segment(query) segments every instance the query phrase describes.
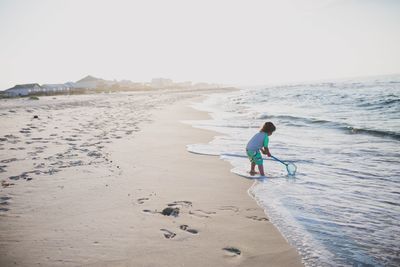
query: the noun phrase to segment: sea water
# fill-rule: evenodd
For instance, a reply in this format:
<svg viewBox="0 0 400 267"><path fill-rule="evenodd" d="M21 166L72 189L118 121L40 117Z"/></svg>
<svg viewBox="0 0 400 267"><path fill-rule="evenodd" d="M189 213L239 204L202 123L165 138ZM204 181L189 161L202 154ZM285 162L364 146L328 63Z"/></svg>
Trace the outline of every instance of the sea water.
<svg viewBox="0 0 400 267"><path fill-rule="evenodd" d="M213 119L191 122L193 126L214 130L220 133L210 144L193 144L188 146L188 150L195 153L215 155L232 163L232 172L245 175L249 169L249 161L244 157L246 144L266 121L272 121L278 129L270 137L270 150L272 154L282 160L296 163L298 169L295 177L288 176L284 165L274 160L265 160L266 178L256 179L249 191L283 235L299 252L306 266L400 266L400 76L365 79L246 88L233 92L209 95L203 103L195 104L195 108L209 112Z"/></svg>

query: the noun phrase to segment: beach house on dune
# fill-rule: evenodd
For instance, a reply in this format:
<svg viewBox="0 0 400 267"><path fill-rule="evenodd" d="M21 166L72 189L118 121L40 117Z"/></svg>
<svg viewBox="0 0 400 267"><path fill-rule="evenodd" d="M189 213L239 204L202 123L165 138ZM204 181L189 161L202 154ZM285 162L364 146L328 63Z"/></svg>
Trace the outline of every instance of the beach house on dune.
<svg viewBox="0 0 400 267"><path fill-rule="evenodd" d="M11 97L20 96L24 96L35 93L42 92L42 88L39 84L35 83L31 84L25 84L17 85L4 91L5 95Z"/></svg>

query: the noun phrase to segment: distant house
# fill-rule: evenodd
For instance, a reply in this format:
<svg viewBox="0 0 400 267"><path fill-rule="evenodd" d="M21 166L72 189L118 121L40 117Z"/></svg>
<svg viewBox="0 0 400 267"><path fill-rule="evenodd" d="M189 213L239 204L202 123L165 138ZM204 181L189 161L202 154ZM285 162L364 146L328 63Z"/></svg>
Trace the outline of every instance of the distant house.
<svg viewBox="0 0 400 267"><path fill-rule="evenodd" d="M70 90L71 86L68 84L43 84L41 87L43 88L43 92L66 92Z"/></svg>
<svg viewBox="0 0 400 267"><path fill-rule="evenodd" d="M75 87L75 83L73 82L67 82L63 84L67 86L70 88L74 88Z"/></svg>
<svg viewBox="0 0 400 267"><path fill-rule="evenodd" d="M76 82L74 85L75 88L79 88L94 89L100 86L105 86L113 83L99 78L97 78L89 75Z"/></svg>
<svg viewBox="0 0 400 267"><path fill-rule="evenodd" d="M11 97L20 96L24 96L35 93L42 92L42 88L39 84L35 83L31 84L27 84L17 85L4 91L5 95Z"/></svg>

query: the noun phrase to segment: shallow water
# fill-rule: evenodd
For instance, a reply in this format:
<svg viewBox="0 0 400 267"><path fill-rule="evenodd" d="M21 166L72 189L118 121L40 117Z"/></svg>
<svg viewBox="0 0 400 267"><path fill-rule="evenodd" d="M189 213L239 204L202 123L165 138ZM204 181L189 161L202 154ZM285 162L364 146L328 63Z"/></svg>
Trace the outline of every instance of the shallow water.
<svg viewBox="0 0 400 267"><path fill-rule="evenodd" d="M208 144L194 144L187 147L190 152L218 155L225 154L222 158L231 162L234 173L242 174L248 172L249 164L246 158L225 155L237 154L243 156L246 143L258 130L265 121L272 121L278 129L270 138L270 152L281 160L294 161L298 168L295 178L288 176L284 165L268 159L264 164L267 171L267 178L258 180L249 191L282 233L298 249L306 266L400 266L400 107L400 77L388 79L374 79L312 84L304 84L258 88L247 88L231 93L214 95L194 107L210 112L212 120L192 122L195 127L210 129L223 133Z"/></svg>

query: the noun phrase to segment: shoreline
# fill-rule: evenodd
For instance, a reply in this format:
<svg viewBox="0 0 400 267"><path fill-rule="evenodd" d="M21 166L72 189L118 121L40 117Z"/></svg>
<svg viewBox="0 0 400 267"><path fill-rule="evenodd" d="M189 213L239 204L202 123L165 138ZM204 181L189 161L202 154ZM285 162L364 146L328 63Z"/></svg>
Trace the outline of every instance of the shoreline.
<svg viewBox="0 0 400 267"><path fill-rule="evenodd" d="M151 115L152 122L143 124L132 139L119 138L103 145L107 156L116 168L108 175L100 168L85 166L67 169L48 178L35 179L28 185L12 188L15 197L8 214L1 216L0 241L1 263L6 265L16 263L20 266L42 265L47 266L200 266L208 265L223 266L239 265L248 266L303 266L296 250L291 247L275 227L266 218L263 210L248 193L252 182L241 178L230 172L230 164L214 157L195 155L186 150L186 144L210 141L217 133L206 130L197 129L180 121L207 118L208 113L195 110L187 105L202 96L196 94L153 111Z"/></svg>

